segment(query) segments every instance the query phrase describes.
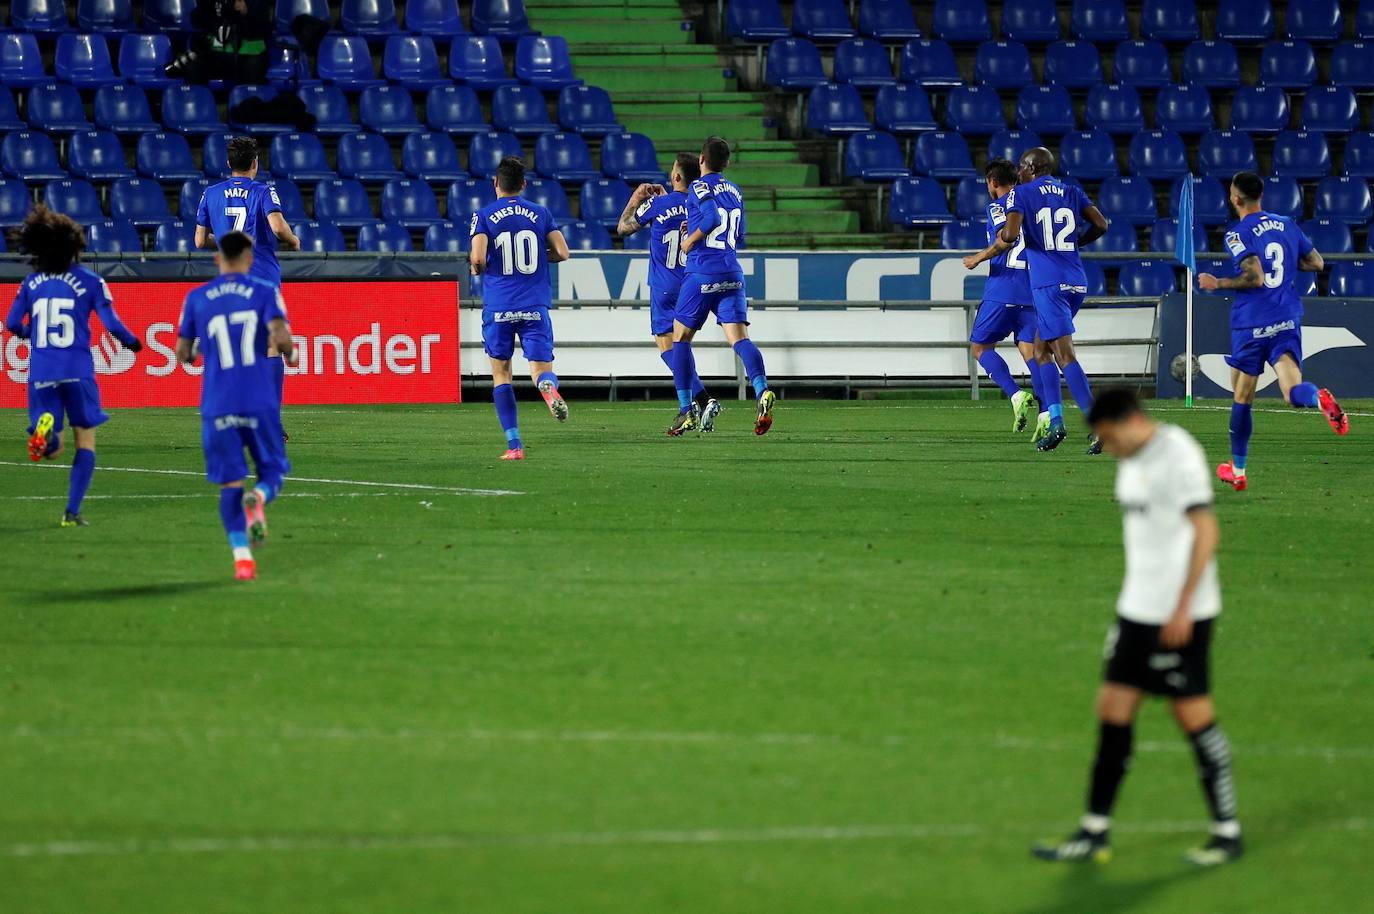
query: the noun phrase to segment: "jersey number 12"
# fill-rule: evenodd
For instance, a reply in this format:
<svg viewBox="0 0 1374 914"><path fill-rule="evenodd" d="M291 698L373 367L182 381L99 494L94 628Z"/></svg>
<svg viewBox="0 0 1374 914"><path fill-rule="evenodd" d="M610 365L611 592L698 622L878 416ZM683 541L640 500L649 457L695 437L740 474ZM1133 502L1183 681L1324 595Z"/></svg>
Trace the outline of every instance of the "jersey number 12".
<svg viewBox="0 0 1374 914"><path fill-rule="evenodd" d="M1072 252L1076 250L1076 221L1074 212L1065 206L1052 211L1048 208L1037 211L1036 220L1042 230L1044 251ZM1056 233L1054 227L1057 223L1060 227Z"/></svg>

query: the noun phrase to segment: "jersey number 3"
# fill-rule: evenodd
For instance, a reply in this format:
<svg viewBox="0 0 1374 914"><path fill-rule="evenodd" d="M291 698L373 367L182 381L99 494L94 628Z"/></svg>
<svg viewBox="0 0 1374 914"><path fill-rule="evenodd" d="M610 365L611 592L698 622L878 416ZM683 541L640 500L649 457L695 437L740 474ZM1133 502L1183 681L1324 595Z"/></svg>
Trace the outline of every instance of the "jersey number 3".
<svg viewBox="0 0 1374 914"><path fill-rule="evenodd" d="M220 369L233 369L236 364L229 324L241 326L242 331L239 343L240 357L239 365L248 366L255 364L256 356L254 345L256 338L258 315L254 310L244 310L216 315L209 320L206 326L207 334L217 344Z"/></svg>

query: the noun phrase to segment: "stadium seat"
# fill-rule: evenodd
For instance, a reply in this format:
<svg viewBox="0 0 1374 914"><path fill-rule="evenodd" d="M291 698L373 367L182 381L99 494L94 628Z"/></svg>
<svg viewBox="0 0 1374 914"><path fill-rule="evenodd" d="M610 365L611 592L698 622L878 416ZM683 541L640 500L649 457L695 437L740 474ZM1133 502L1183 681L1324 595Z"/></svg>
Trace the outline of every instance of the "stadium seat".
<svg viewBox="0 0 1374 914"><path fill-rule="evenodd" d="M330 223L311 220L299 222L293 225L293 231L300 240L302 251L318 253L331 252L341 252L346 250L345 240L339 227Z"/></svg>
<svg viewBox="0 0 1374 914"><path fill-rule="evenodd" d="M9 228L22 223L33 205L33 201L28 187L24 181L16 178L2 178L0 182L0 227Z"/></svg>
<svg viewBox="0 0 1374 914"><path fill-rule="evenodd" d="M1232 217L1228 208L1229 184L1229 177L1224 182L1212 177L1193 177L1181 176L1173 181L1170 194L1170 216L1175 218L1179 215L1178 206L1183 180L1193 180L1194 217L1198 224L1206 226L1222 225L1230 221Z"/></svg>
<svg viewBox="0 0 1374 914"><path fill-rule="evenodd" d="M148 178L132 177L114 181L109 192L111 218L127 220L140 228L155 226L172 218L161 187L156 181Z"/></svg>
<svg viewBox="0 0 1374 914"><path fill-rule="evenodd" d="M921 36L920 30L916 25L911 4L905 0L859 0L858 24L860 33L887 43L903 42Z"/></svg>
<svg viewBox="0 0 1374 914"><path fill-rule="evenodd" d="M11 23L16 30L44 35L51 35L65 32L71 29L63 0L14 0L10 5Z"/></svg>
<svg viewBox="0 0 1374 914"><path fill-rule="evenodd" d="M624 180L632 184L643 182L667 183L667 176L658 166L657 155L652 141L642 133L609 134L604 138L601 154L601 169L605 176Z"/></svg>
<svg viewBox="0 0 1374 914"><path fill-rule="evenodd" d="M496 36L509 40L533 33L529 25L524 6L523 0L474 0L471 10L471 22L473 31L479 34Z"/></svg>
<svg viewBox="0 0 1374 914"><path fill-rule="evenodd" d="M1328 133L1348 133L1359 128L1360 116L1355 94L1349 86L1313 86L1305 95L1302 108L1303 129Z"/></svg>
<svg viewBox="0 0 1374 914"><path fill-rule="evenodd" d="M50 133L69 133L91 129L91 123L87 120L80 94L75 87L64 83L50 81L34 86L29 93L27 108L27 118L33 128Z"/></svg>
<svg viewBox="0 0 1374 914"><path fill-rule="evenodd" d="M803 38L788 37L774 40L768 48L764 83L787 90L810 89L829 81L824 73L820 54L814 44Z"/></svg>
<svg viewBox="0 0 1374 914"><path fill-rule="evenodd" d="M106 218L101 206L99 197L94 187L85 180L68 180L48 181L43 190L43 202L48 208L68 216L78 222L83 224L102 220ZM22 215L18 221L23 222Z"/></svg>
<svg viewBox="0 0 1374 914"><path fill-rule="evenodd" d="M202 160L203 170L207 177L217 180L222 180L229 177L228 154L228 143L232 136L228 133L210 133L204 139L202 153Z"/></svg>
<svg viewBox="0 0 1374 914"><path fill-rule="evenodd" d="M139 137L136 152L136 167L139 174L155 180L180 182L200 176L201 170L196 166L190 146L183 135L172 132L148 132Z"/></svg>
<svg viewBox="0 0 1374 914"><path fill-rule="evenodd" d="M1342 261L1332 265L1329 283L1329 294L1334 297L1369 298L1374 296L1374 261Z"/></svg>
<svg viewBox="0 0 1374 914"><path fill-rule="evenodd" d="M179 218L194 222L198 215L199 204L206 190L211 184L210 179L203 177L189 179L183 183L179 193L179 203L178 210Z"/></svg>
<svg viewBox="0 0 1374 914"><path fill-rule="evenodd" d="M1130 172L1154 180L1171 180L1189 173L1189 168L1186 150L1182 139L1177 133L1167 130L1156 130L1137 133L1130 142L1128 156Z"/></svg>
<svg viewBox="0 0 1374 914"><path fill-rule="evenodd" d="M297 93L309 113L316 118L314 132L320 134L339 134L358 132L359 125L354 121L348 101L341 88L333 85L315 85L300 88Z"/></svg>
<svg viewBox="0 0 1374 914"><path fill-rule="evenodd" d="M16 130L22 130L27 129L25 124L19 117L14 97L7 88L0 86L0 133Z"/></svg>
<svg viewBox="0 0 1374 914"><path fill-rule="evenodd" d="M24 33L0 33L0 81L7 86L18 88L30 87L44 82L49 78L44 69L42 55L35 35Z"/></svg>
<svg viewBox="0 0 1374 914"><path fill-rule="evenodd" d="M153 251L160 253L174 253L187 254L195 251L195 224L193 220L173 219L158 225L154 234Z"/></svg>
<svg viewBox="0 0 1374 914"><path fill-rule="evenodd" d="M1106 233L1090 244L1080 245L1080 251L1087 253L1136 253L1139 249L1135 228L1124 221L1109 222ZM1114 259L1099 261L1104 266L1121 265L1128 258Z"/></svg>
<svg viewBox="0 0 1374 914"><path fill-rule="evenodd" d="M887 53L882 45L870 39L856 38L841 42L835 49L833 72L835 82L854 86L862 89L877 88L897 83Z"/></svg>
<svg viewBox="0 0 1374 914"><path fill-rule="evenodd" d="M1060 34L1054 0L1008 0L1003 4L1001 26L1002 36L1008 40L1032 44L1041 44L1058 40Z"/></svg>
<svg viewBox="0 0 1374 914"><path fill-rule="evenodd" d="M610 235L605 227L597 223L578 220L564 222L560 226L570 250L581 250L585 251L602 250L610 250L614 247Z"/></svg>
<svg viewBox="0 0 1374 914"><path fill-rule="evenodd" d="M1125 41L1131 38L1124 0L1073 0L1071 15L1071 29L1078 38L1091 42L1106 43Z"/></svg>
<svg viewBox="0 0 1374 914"><path fill-rule="evenodd" d="M446 212L450 221L466 229L469 223L471 214L496 201L495 192L491 181L482 179L463 179L452 184L447 193Z"/></svg>
<svg viewBox="0 0 1374 914"><path fill-rule="evenodd" d="M1017 88L1035 82L1029 53L1022 43L1010 41L987 41L979 45L976 53L974 74L977 81L997 89Z"/></svg>
<svg viewBox="0 0 1374 914"><path fill-rule="evenodd" d="M276 193L283 217L290 222L307 219L304 203L298 187L295 182L284 178L273 178L266 182Z"/></svg>
<svg viewBox="0 0 1374 914"><path fill-rule="evenodd" d="M383 221L398 223L409 228L422 228L441 221L437 200L428 183L420 180L402 179L389 182L383 186L381 194L381 213Z"/></svg>
<svg viewBox="0 0 1374 914"><path fill-rule="evenodd" d="M936 179L928 177L904 177L897 180L892 186L889 208L889 222L903 226L936 225L952 222L942 187Z"/></svg>
<svg viewBox="0 0 1374 914"><path fill-rule="evenodd" d="M933 15L933 32L946 42L970 43L988 40L992 37L988 11L984 0L935 0Z"/></svg>
<svg viewBox="0 0 1374 914"><path fill-rule="evenodd" d="M1260 64L1260 82L1264 85L1291 89L1306 88L1314 84L1318 77L1316 57L1310 44L1305 41L1288 40L1271 42L1264 46Z"/></svg>
<svg viewBox="0 0 1374 914"><path fill-rule="evenodd" d="M327 34L323 39L317 53L317 73L322 80L336 84L347 90L360 90L369 86L382 84L383 80L378 79L374 69L372 55L365 38L351 35Z"/></svg>
<svg viewBox="0 0 1374 914"><path fill-rule="evenodd" d="M935 131L920 134L915 141L913 152L913 170L919 174L941 179L961 177L976 174L967 144L958 133L946 131Z"/></svg>
<svg viewBox="0 0 1374 914"><path fill-rule="evenodd" d="M297 16L304 15L330 22L332 18L328 0L276 0L276 7L275 12L276 24L275 31L282 36L291 35L291 24Z"/></svg>
<svg viewBox="0 0 1374 914"><path fill-rule="evenodd" d="M457 0L408 0L405 6L405 28L410 32L435 38L450 38L465 34L467 30L463 23Z"/></svg>
<svg viewBox="0 0 1374 914"><path fill-rule="evenodd" d="M876 126L897 135L909 135L937 128L928 96L922 86L901 83L879 89L874 106Z"/></svg>
<svg viewBox="0 0 1374 914"><path fill-rule="evenodd" d="M413 245L409 231L402 225L392 222L374 222L362 226L359 230L357 238L357 251L392 253L408 252L413 250Z"/></svg>
<svg viewBox="0 0 1374 914"><path fill-rule="evenodd" d="M1083 267L1087 282L1087 296L1103 296L1107 295L1105 277L1102 266L1096 260L1083 260Z"/></svg>
<svg viewBox="0 0 1374 914"><path fill-rule="evenodd" d="M1374 178L1374 133L1362 132L1353 134L1347 139L1343 157L1343 174L1357 177Z"/></svg>
<svg viewBox="0 0 1374 914"><path fill-rule="evenodd" d="M1265 187L1262 203L1266 211L1285 216L1299 221L1303 218L1304 208L1302 192L1296 179L1284 176L1269 176L1264 179Z"/></svg>
<svg viewBox="0 0 1374 914"><path fill-rule="evenodd" d="M1309 180L1324 177L1332 172L1331 155L1324 134L1306 131L1283 131L1276 137L1272 153L1272 174Z"/></svg>
<svg viewBox="0 0 1374 914"><path fill-rule="evenodd" d="M973 220L986 218L986 207L989 202L986 180L982 177L970 175L959 179L954 195L954 214L957 220Z"/></svg>
<svg viewBox="0 0 1374 914"><path fill-rule="evenodd" d="M193 31L192 14L196 5L195 0L146 0L143 4L143 27L146 31L155 32L188 33Z"/></svg>
<svg viewBox="0 0 1374 914"><path fill-rule="evenodd" d="M1198 156L1199 167L1203 174L1228 182L1238 171L1258 171L1258 165L1253 143L1248 134L1238 130L1210 131L1199 139Z"/></svg>
<svg viewBox="0 0 1374 914"><path fill-rule="evenodd" d="M579 84L583 81L575 77L567 42L560 36L523 36L517 43L515 63L515 74L518 79L541 90L560 90L567 86Z"/></svg>
<svg viewBox="0 0 1374 914"><path fill-rule="evenodd" d="M550 120L544 97L539 90L529 86L511 85L495 89L492 100L492 121L495 128L512 132L519 136L533 136L557 131L557 126Z"/></svg>
<svg viewBox="0 0 1374 914"><path fill-rule="evenodd" d="M450 81L442 72L438 55L433 39L427 36L393 35L387 39L383 56L383 73L386 78L411 90L425 90L441 85L447 85Z"/></svg>
<svg viewBox="0 0 1374 914"><path fill-rule="evenodd" d="M399 31L395 6L392 0L342 0L340 15L340 25L344 31L352 34L373 37L381 37L390 35Z"/></svg>
<svg viewBox="0 0 1374 914"><path fill-rule="evenodd" d="M941 248L952 251L967 250L980 251L988 244L985 219L967 219L949 222L943 227L941 237Z"/></svg>
<svg viewBox="0 0 1374 914"><path fill-rule="evenodd" d="M754 43L766 42L790 35L790 31L784 22L778 0L731 0L727 5L727 28L730 35Z"/></svg>
<svg viewBox="0 0 1374 914"><path fill-rule="evenodd" d="M119 254L126 253L142 253L143 246L137 231L131 223L125 220L103 220L89 223L85 226L89 251L96 253Z"/></svg>
<svg viewBox="0 0 1374 914"><path fill-rule="evenodd" d="M625 182L617 180L598 177L584 182L579 193L580 201L579 210L581 219L609 227L616 227L631 195L631 189Z"/></svg>
<svg viewBox="0 0 1374 914"><path fill-rule="evenodd" d="M996 89L985 85L968 85L953 89L946 98L946 121L949 128L969 136L988 135L1006 128L1007 124L1003 115L1000 97Z"/></svg>
<svg viewBox="0 0 1374 914"><path fill-rule="evenodd" d="M49 137L43 133L24 131L15 131L5 135L0 145L0 166L7 175L27 181L46 181L68 178L67 172L61 167L56 149Z"/></svg>
<svg viewBox="0 0 1374 914"><path fill-rule="evenodd" d="M418 120L410 93L400 86L384 85L365 88L359 98L360 121L364 129L387 135L417 133L424 129Z"/></svg>
<svg viewBox="0 0 1374 914"><path fill-rule="evenodd" d="M1332 49L1329 59L1330 82L1334 85L1350 87L1359 90L1374 89L1374 45L1364 41L1343 42Z"/></svg>
<svg viewBox="0 0 1374 914"><path fill-rule="evenodd" d="M986 146L988 159L1000 157L1014 163L1019 162L1019 158L1026 150L1043 145L1041 138L1036 132L1024 129L1000 131L989 138Z"/></svg>
<svg viewBox="0 0 1374 914"><path fill-rule="evenodd" d="M431 182L451 182L468 176L468 172L463 168L457 148L448 134L440 132L425 132L408 135L402 145L401 160L402 170L409 176Z"/></svg>
<svg viewBox="0 0 1374 914"><path fill-rule="evenodd" d="M1331 43L1337 41L1342 35L1344 26L1340 0L1289 0L1286 16L1286 30L1289 38L1321 43Z"/></svg>
<svg viewBox="0 0 1374 914"><path fill-rule="evenodd" d="M1021 128L1049 136L1057 136L1077 129L1072 101L1066 88L1061 85L1027 85L1018 93L1016 109L1017 123Z"/></svg>
<svg viewBox="0 0 1374 914"><path fill-rule="evenodd" d="M54 61L54 71L57 78L79 88L92 88L113 84L119 80L114 72L107 41L102 34L69 34L58 36Z"/></svg>
<svg viewBox="0 0 1374 914"><path fill-rule="evenodd" d="M1149 180L1141 177L1109 177L1103 181L1097 195L1097 205L1110 219L1121 219L1138 226L1152 224L1158 216L1153 188Z"/></svg>
<svg viewBox="0 0 1374 914"><path fill-rule="evenodd" d="M850 136L845 145L844 173L847 178L857 178L867 181L885 182L911 174L905 163L902 151L896 139L889 132L871 131Z"/></svg>
<svg viewBox="0 0 1374 914"><path fill-rule="evenodd" d="M808 130L828 135L842 135L872 130L872 125L867 118L862 100L854 87L846 85L824 84L811 90L808 100L806 118L806 126Z"/></svg>
<svg viewBox="0 0 1374 914"><path fill-rule="evenodd" d="M518 81L508 75L500 44L495 37L477 35L456 37L451 46L449 60L449 74L453 79L462 81L476 89L494 89L502 86L513 85Z"/></svg>
<svg viewBox="0 0 1374 914"><path fill-rule="evenodd" d="M1231 129L1253 134L1275 133L1286 128L1289 122L1289 109L1286 93L1280 88L1268 85L1243 86L1232 96L1231 115Z"/></svg>
<svg viewBox="0 0 1374 914"><path fill-rule="evenodd" d="M622 248L627 251L648 251L652 245L652 240L648 231L639 231L632 235L621 237Z"/></svg>
<svg viewBox="0 0 1374 914"><path fill-rule="evenodd" d="M1314 214L1315 218L1324 218L1344 221L1349 224L1358 226L1368 222L1373 214L1369 184L1362 179L1344 176L1322 178L1317 184Z"/></svg>
<svg viewBox="0 0 1374 914"><path fill-rule="evenodd" d="M1171 130L1182 135L1195 135L1214 129L1214 118L1210 95L1206 88L1186 82L1185 84L1167 86L1160 90L1156 97L1155 108L1156 125L1161 129Z"/></svg>
<svg viewBox="0 0 1374 914"><path fill-rule="evenodd" d="M1119 173L1117 165L1115 143L1107 132L1095 130L1075 131L1065 134L1061 141L1059 152L1061 170L1064 176L1080 181L1100 180L1115 176Z"/></svg>
<svg viewBox="0 0 1374 914"><path fill-rule="evenodd" d="M609 94L598 86L569 86L559 93L558 117L561 128L585 135L594 136L622 132L622 126L617 122Z"/></svg>
<svg viewBox="0 0 1374 914"><path fill-rule="evenodd" d="M1164 42L1179 43L1197 39L1200 33L1194 0L1143 0L1139 29L1143 37Z"/></svg>
<svg viewBox="0 0 1374 914"><path fill-rule="evenodd" d="M158 34L146 35L123 35L118 54L118 69L122 78L146 89L163 89L180 83L181 79L166 76L165 67L171 62L172 52L170 39L165 35Z"/></svg>
<svg viewBox="0 0 1374 914"><path fill-rule="evenodd" d="M273 121L253 121L247 117L253 113L253 102L270 103L280 93L276 87L255 85L234 85L230 91L227 106L230 118L230 125L234 130L248 134L270 134L290 132L295 128L289 124Z"/></svg>
<svg viewBox="0 0 1374 914"><path fill-rule="evenodd" d="M502 159L509 156L522 156L521 142L512 134L504 131L488 131L483 133L473 135L470 142L468 154L468 171L479 178L493 179Z"/></svg>
<svg viewBox="0 0 1374 914"><path fill-rule="evenodd" d="M133 174L126 161L120 141L116 135L107 131L88 131L72 135L68 144L68 167L73 175L95 182L113 181Z"/></svg>
<svg viewBox="0 0 1374 914"><path fill-rule="evenodd" d="M165 90L162 98L161 109L164 127L186 134L199 135L224 131L228 126L220 119L214 96L207 87L198 85L176 85Z"/></svg>
<svg viewBox="0 0 1374 914"><path fill-rule="evenodd" d="M1210 89L1224 88L1228 89L1238 87L1240 83L1239 60L1234 46L1224 41L1194 41L1185 49L1183 61L1183 80Z"/></svg>
<svg viewBox="0 0 1374 914"><path fill-rule="evenodd" d="M450 85L434 88L427 94L425 107L427 124L433 129L451 134L472 135L489 131L491 126L485 121L480 102L473 88L465 85Z"/></svg>
<svg viewBox="0 0 1374 914"><path fill-rule="evenodd" d="M1169 217L1156 220L1152 224L1149 250L1162 253L1171 253L1175 251L1179 226L1178 217ZM1194 247L1196 251L1207 251L1207 238L1205 229L1201 224L1195 223L1193 227L1194 231Z"/></svg>
<svg viewBox="0 0 1374 914"><path fill-rule="evenodd" d="M1215 29L1217 39L1235 43L1254 43L1266 41L1274 36L1275 21L1271 0L1219 0L1215 14Z"/></svg>
<svg viewBox="0 0 1374 914"><path fill-rule="evenodd" d="M593 164L586 141L577 133L557 132L539 137L534 147L534 165L538 174L564 183L588 181L600 177L600 172Z"/></svg>
<svg viewBox="0 0 1374 914"><path fill-rule="evenodd" d="M386 137L375 133L357 133L346 135L340 138L337 151L337 168L340 176L356 178L364 183L382 183L403 177L397 169Z"/></svg>
<svg viewBox="0 0 1374 914"><path fill-rule="evenodd" d="M94 101L94 116L97 127L120 133L143 133L160 129L152 117L148 100L142 89L135 85L120 84L101 87L96 93Z"/></svg>
<svg viewBox="0 0 1374 914"><path fill-rule="evenodd" d="M458 253L467 252L470 248L470 242L467 225L457 226L453 223L445 221L430 225L426 230L423 243L423 249L427 252L435 252Z"/></svg>
<svg viewBox="0 0 1374 914"><path fill-rule="evenodd" d="M1158 260L1134 260L1125 263L1121 266L1118 278L1118 294L1124 297L1150 297L1161 296L1168 292L1178 291L1178 283L1174 270L1168 263Z"/></svg>
<svg viewBox="0 0 1374 914"><path fill-rule="evenodd" d="M1096 46L1090 42L1074 40L1052 42L1045 50L1044 63L1044 81L1049 84L1061 86L1067 89L1085 89L1104 81L1101 58Z"/></svg>
<svg viewBox="0 0 1374 914"><path fill-rule="evenodd" d="M1132 86L1119 84L1101 84L1090 89L1086 100L1085 115L1089 128L1101 130L1114 135L1133 134L1144 128L1143 112L1139 95Z"/></svg>
<svg viewBox="0 0 1374 914"><path fill-rule="evenodd" d="M566 191L557 181L529 176L523 197L547 208L557 222L561 223L572 219L571 210Z"/></svg>
<svg viewBox="0 0 1374 914"><path fill-rule="evenodd" d="M311 134L292 133L275 136L271 141L270 160L275 174L297 181L316 181L334 177L333 171L329 166L324 149L318 137Z"/></svg>
<svg viewBox="0 0 1374 914"><path fill-rule="evenodd" d="M77 27L81 32L96 33L108 35L128 32L134 28L134 15L132 5L128 0L78 0L76 8L77 20Z"/></svg>
<svg viewBox="0 0 1374 914"><path fill-rule="evenodd" d="M792 11L792 30L798 35L814 41L829 42L840 41L854 37L856 33L843 0L794 0Z"/></svg>
<svg viewBox="0 0 1374 914"><path fill-rule="evenodd" d="M1356 10L1355 19L1355 33L1357 38L1364 39L1374 39L1374 0L1359 0Z"/></svg>
<svg viewBox="0 0 1374 914"><path fill-rule="evenodd" d="M1343 254L1354 253L1355 247L1351 230L1345 222L1331 219L1313 219L1301 222L1300 228L1317 249L1324 254ZM1267 212L1270 208L1265 206Z"/></svg>
<svg viewBox="0 0 1374 914"><path fill-rule="evenodd" d="M963 81L950 46L943 41L931 39L913 39L903 47L899 70L901 82L917 84L928 88L963 85Z"/></svg>
<svg viewBox="0 0 1374 914"><path fill-rule="evenodd" d="M1159 88L1172 83L1168 52L1161 42L1152 40L1125 41L1118 45L1114 57L1114 74L1117 82L1124 85L1142 88Z"/></svg>

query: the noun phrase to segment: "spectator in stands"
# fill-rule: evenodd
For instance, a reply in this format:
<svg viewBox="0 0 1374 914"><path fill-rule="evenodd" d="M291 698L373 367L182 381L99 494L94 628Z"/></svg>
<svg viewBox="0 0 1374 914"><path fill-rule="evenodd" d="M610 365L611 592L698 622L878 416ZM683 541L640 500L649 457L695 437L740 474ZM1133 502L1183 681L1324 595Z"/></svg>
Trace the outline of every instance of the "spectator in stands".
<svg viewBox="0 0 1374 914"><path fill-rule="evenodd" d="M273 30L273 3L269 0L211 0L211 2L197 5L192 13L192 23L197 32L193 39L191 51L179 58L169 69L193 82L205 83L212 79L222 79L234 84L260 84L265 82L268 65L268 46Z"/></svg>

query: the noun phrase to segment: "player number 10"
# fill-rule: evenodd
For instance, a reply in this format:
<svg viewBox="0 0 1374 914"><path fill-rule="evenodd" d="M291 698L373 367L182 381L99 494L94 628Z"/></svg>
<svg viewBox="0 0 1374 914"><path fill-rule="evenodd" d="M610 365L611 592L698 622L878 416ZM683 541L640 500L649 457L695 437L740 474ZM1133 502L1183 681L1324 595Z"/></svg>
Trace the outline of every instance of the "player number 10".
<svg viewBox="0 0 1374 914"><path fill-rule="evenodd" d="M503 275L512 275L515 270L523 274L534 274L539 267L538 252L538 239L535 232L527 229L515 233L512 239L512 232L503 232L494 239L494 246L502 255Z"/></svg>
<svg viewBox="0 0 1374 914"><path fill-rule="evenodd" d="M714 230L707 236L706 243L708 247L724 250L728 247L733 250L736 246L739 227L742 211L738 209L728 211L720 207L716 207L720 217L720 222ZM723 239L720 236L728 230L727 238Z"/></svg>

